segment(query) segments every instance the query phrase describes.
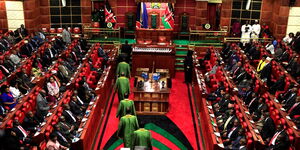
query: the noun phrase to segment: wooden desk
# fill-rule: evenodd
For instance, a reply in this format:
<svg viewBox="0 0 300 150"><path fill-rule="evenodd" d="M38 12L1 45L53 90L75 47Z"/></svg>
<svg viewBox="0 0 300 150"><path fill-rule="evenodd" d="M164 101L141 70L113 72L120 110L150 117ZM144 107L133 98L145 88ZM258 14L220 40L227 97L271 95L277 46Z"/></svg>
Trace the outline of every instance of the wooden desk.
<svg viewBox="0 0 300 150"><path fill-rule="evenodd" d="M150 85L150 87L146 85L143 89L133 88L134 97L135 107L138 114L147 115L154 115L154 114L158 115L162 115L168 112L169 98L170 93L170 89L168 88L160 88L158 83L157 82L153 83L146 83L148 82L144 83Z"/></svg>
<svg viewBox="0 0 300 150"><path fill-rule="evenodd" d="M175 53L174 46L172 45L138 45L134 47L142 48L146 48L144 49L151 48L168 48L172 51L168 52L163 52L155 51L157 52L145 51L135 51L135 49L133 50L132 55L132 70L133 70L132 74L133 76L137 75L136 73L136 69L139 68L148 68L150 69L149 72L152 72L153 64L153 62L155 63L154 66L154 70L153 72L155 72L155 69L169 69L169 71L171 78L175 76Z"/></svg>

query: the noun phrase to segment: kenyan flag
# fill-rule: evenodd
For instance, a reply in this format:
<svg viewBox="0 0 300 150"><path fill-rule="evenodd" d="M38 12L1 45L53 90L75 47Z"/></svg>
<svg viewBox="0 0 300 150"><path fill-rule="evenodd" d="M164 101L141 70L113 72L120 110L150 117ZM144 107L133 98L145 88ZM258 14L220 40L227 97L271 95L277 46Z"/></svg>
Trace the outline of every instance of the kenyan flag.
<svg viewBox="0 0 300 150"><path fill-rule="evenodd" d="M165 13L165 14L162 18L162 22L166 30L167 29L173 29L174 27L174 9L172 4L170 3L169 2L166 8Z"/></svg>

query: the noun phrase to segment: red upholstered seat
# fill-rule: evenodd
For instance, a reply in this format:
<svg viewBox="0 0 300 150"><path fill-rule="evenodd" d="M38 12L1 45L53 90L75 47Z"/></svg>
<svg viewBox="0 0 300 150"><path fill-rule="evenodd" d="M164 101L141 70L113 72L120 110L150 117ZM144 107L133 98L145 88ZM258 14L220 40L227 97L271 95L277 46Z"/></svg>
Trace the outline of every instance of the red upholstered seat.
<svg viewBox="0 0 300 150"><path fill-rule="evenodd" d="M12 119L10 120L6 123L6 128L12 128L13 126L13 120Z"/></svg>
<svg viewBox="0 0 300 150"><path fill-rule="evenodd" d="M50 33L56 33L56 29L54 28L50 28Z"/></svg>
<svg viewBox="0 0 300 150"><path fill-rule="evenodd" d="M77 34L81 32L79 27L75 27L73 30L73 33Z"/></svg>
<svg viewBox="0 0 300 150"><path fill-rule="evenodd" d="M15 117L16 117L18 118L14 118L16 119L21 123L22 123L25 117L25 113L20 110L17 110L16 115L15 113Z"/></svg>
<svg viewBox="0 0 300 150"><path fill-rule="evenodd" d="M46 33L48 32L48 29L46 28L42 28L42 31Z"/></svg>

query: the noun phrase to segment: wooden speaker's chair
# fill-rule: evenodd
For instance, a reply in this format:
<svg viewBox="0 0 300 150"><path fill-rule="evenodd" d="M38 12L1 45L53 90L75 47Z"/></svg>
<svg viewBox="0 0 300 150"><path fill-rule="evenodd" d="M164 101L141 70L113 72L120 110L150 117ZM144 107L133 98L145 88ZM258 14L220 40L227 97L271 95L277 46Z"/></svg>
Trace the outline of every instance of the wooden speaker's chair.
<svg viewBox="0 0 300 150"><path fill-rule="evenodd" d="M179 37L178 36L179 40L181 37L189 37L189 15L186 13L184 13L180 15L180 30L178 35Z"/></svg>
<svg viewBox="0 0 300 150"><path fill-rule="evenodd" d="M135 30L135 24L136 26L135 21L136 20L135 17L134 13L130 12L126 14L126 27L124 31L124 37L126 38L128 36L134 36Z"/></svg>

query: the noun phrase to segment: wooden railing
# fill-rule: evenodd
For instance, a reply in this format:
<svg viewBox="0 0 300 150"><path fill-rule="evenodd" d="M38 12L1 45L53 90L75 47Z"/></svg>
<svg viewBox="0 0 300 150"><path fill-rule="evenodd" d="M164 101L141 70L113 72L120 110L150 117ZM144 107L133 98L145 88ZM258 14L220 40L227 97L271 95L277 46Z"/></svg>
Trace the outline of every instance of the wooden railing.
<svg viewBox="0 0 300 150"><path fill-rule="evenodd" d="M120 28L116 29L103 28L99 28L89 27L85 26L84 28L83 26L83 33L88 35L89 39L90 38L94 35L97 35L97 37L100 37L105 39L114 38L120 39L121 35L121 33Z"/></svg>
<svg viewBox="0 0 300 150"><path fill-rule="evenodd" d="M191 41L204 40L208 38L208 37L215 38L221 41L223 41L223 39L227 34L228 32L224 30L225 31L218 31L202 30L194 30L190 28L189 31L190 31L190 35L189 40Z"/></svg>

